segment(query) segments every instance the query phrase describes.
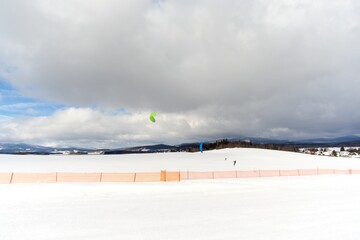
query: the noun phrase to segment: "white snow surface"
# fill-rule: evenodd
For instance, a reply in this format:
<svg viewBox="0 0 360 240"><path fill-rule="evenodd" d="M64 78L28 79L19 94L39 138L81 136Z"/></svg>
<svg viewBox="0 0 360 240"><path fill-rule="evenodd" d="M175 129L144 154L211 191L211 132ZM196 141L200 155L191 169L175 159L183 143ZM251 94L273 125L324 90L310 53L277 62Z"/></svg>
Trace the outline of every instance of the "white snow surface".
<svg viewBox="0 0 360 240"><path fill-rule="evenodd" d="M313 239L320 240L360 240L360 175L320 175L316 176L199 180L176 182L138 183L65 183L43 184L0 184L0 240L116 240L121 239L132 240L163 239L172 240L189 239L202 240L235 239L258 240L293 240ZM238 160L238 169L281 169L314 168L360 169L359 159L348 159L255 149L225 149L201 153L176 153L102 156L20 156L0 155L0 172L33 172L70 171L75 172L128 171L153 171L162 169L177 170L233 170L232 160Z"/></svg>
<svg viewBox="0 0 360 240"><path fill-rule="evenodd" d="M331 169L360 169L360 160L358 159L323 156L317 156L300 153L259 149L245 148L235 148L231 149L226 149L206 151L202 154L198 152L196 153L181 152L173 153L153 153L117 155L9 155L0 155L0 172L144 172L165 170L182 171L190 170L193 171L211 171L232 170L236 169L241 170L266 169L312 169L316 168ZM233 166L233 160L237 160L237 164Z"/></svg>

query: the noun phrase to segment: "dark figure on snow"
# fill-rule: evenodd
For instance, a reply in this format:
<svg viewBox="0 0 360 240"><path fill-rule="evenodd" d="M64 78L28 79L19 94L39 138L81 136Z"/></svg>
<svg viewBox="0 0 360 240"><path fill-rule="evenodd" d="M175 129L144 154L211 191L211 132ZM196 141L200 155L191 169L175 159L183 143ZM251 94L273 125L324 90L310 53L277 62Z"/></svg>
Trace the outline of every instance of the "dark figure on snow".
<svg viewBox="0 0 360 240"><path fill-rule="evenodd" d="M235 166L236 165L236 161L237 160L233 161L233 165Z"/></svg>

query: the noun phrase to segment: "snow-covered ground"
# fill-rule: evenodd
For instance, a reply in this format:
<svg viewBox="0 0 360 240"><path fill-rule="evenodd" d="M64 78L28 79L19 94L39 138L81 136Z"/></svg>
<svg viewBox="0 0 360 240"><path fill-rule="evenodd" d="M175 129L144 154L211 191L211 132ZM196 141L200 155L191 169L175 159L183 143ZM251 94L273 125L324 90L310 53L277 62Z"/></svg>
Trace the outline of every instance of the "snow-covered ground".
<svg viewBox="0 0 360 240"><path fill-rule="evenodd" d="M247 239L251 240L276 239L324 239L360 240L360 175L320 175L318 176L200 180L176 182L140 183L65 183L43 184L0 184L0 240L68 240L157 239L194 239L198 240L217 239ZM226 149L203 153L179 153L103 156L0 156L0 172L30 172L73 171L78 172L99 171L153 171L161 169L178 170L224 170L233 169L232 160L238 160L237 169L281 169L314 168L360 169L359 159L334 158L293 153L254 149Z"/></svg>
<svg viewBox="0 0 360 240"><path fill-rule="evenodd" d="M182 171L190 170L195 171L209 171L232 170L236 169L241 170L266 169L311 169L315 168L346 169L360 169L360 159L342 158L323 156L316 156L299 153L258 149L237 148L235 149L227 149L208 151L202 153L190 153L186 152L174 153L133 154L125 155L47 155L43 156L35 155L0 155L0 172L139 172L167 170ZM235 159L237 162L236 166L232 166Z"/></svg>

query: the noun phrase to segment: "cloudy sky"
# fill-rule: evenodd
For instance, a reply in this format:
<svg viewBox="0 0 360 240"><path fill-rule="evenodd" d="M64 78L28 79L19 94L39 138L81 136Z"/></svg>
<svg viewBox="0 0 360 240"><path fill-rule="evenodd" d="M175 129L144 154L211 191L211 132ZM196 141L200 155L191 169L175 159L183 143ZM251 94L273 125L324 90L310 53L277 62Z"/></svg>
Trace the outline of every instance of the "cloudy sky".
<svg viewBox="0 0 360 240"><path fill-rule="evenodd" d="M164 143L172 144L242 136L290 139L360 135L360 43L360 3L356 0L242 0L121 0L0 0L0 142L19 142L52 146L118 147L141 144ZM157 111L156 124L149 121L149 113Z"/></svg>

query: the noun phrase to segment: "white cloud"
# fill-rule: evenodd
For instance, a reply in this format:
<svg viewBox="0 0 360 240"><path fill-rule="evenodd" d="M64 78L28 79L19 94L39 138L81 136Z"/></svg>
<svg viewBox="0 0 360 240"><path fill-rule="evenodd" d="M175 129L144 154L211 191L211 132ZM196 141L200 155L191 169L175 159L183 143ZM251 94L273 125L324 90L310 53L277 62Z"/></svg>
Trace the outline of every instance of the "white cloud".
<svg viewBox="0 0 360 240"><path fill-rule="evenodd" d="M224 2L213 0L183 1L169 0L165 1L111 0L100 1L78 0L52 1L38 0L30 1L3 1L0 8L0 60L13 68L10 72L0 68L0 73L27 96L83 107L94 106L101 108L124 108L133 113L142 111L143 115L116 116L93 112L87 113L79 109L73 115L62 112L46 118L33 118L26 121L26 125L57 124L52 130L54 135L66 135L73 139L89 130L94 135L83 138L101 142L97 137L105 132L106 139L137 141L173 141L208 136L250 135L255 136L269 135L288 138L298 136L360 134L359 113L356 105L360 100L359 90L360 56L360 4L354 0L315 1L285 0L260 1L254 0ZM147 112L156 110L169 119L156 126L159 138L153 138L142 125L146 126ZM36 139L51 138L47 130ZM117 120L126 129L137 129L132 131L126 131L116 126ZM104 128L106 124L116 128L113 132ZM69 124L74 124L74 132L66 130ZM270 129L289 129L289 131L274 131ZM13 131L19 131L20 126L13 126Z"/></svg>
<svg viewBox="0 0 360 240"><path fill-rule="evenodd" d="M175 144L190 141L199 140L204 136L212 136L219 133L215 130L208 130L205 135L201 130L202 128L199 123L206 125L215 125L217 121L205 120L196 120L196 116L192 116L190 120L175 114L159 114L156 118L156 124L152 123L149 119L149 113L142 112L131 114L116 114L104 112L95 109L85 108L67 108L55 112L52 116L44 117L36 117L24 119L4 119L0 128L1 132L0 141L6 141L23 142L54 146L55 142L60 146L76 146L95 147L99 148L106 147L114 147L131 146L135 144L145 144L166 142Z"/></svg>

